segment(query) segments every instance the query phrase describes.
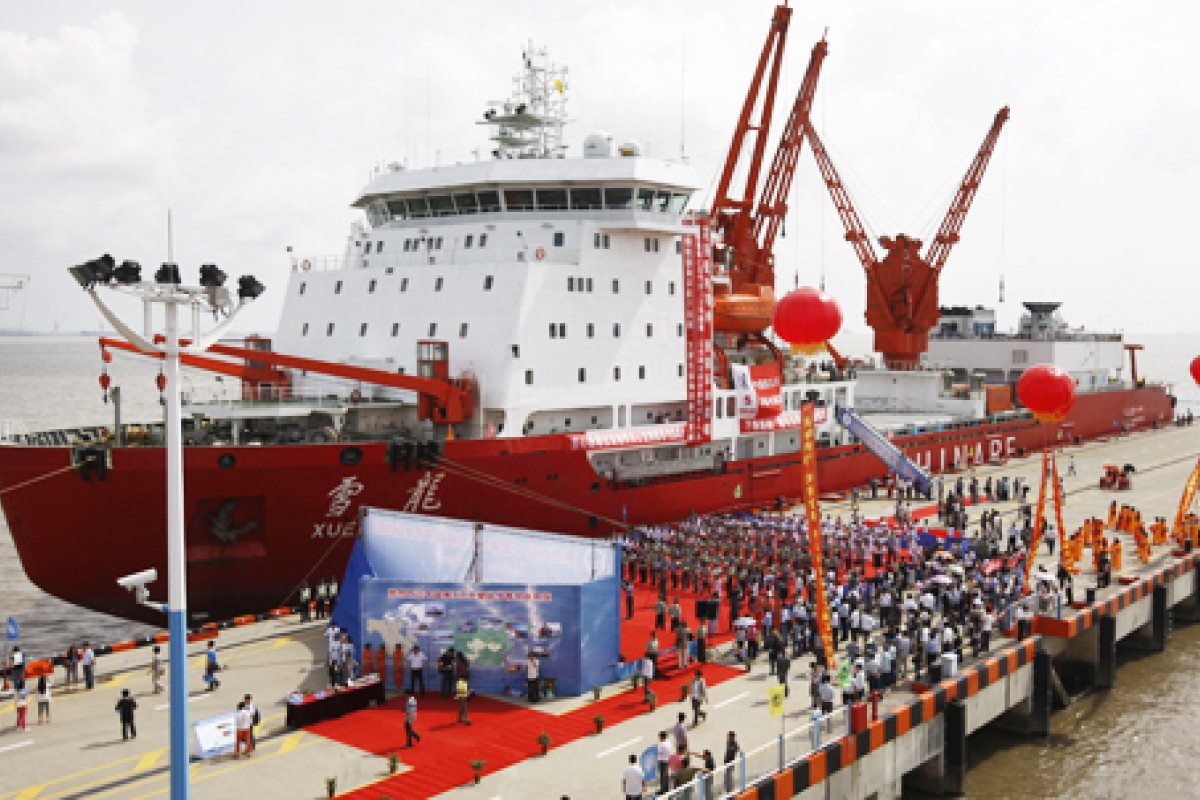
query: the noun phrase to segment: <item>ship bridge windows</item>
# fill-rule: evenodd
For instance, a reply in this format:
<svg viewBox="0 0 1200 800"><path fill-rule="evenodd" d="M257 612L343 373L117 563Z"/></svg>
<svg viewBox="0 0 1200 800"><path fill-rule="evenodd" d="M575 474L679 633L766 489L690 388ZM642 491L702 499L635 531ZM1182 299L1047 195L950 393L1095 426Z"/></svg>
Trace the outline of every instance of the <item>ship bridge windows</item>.
<svg viewBox="0 0 1200 800"><path fill-rule="evenodd" d="M460 214L478 213L479 207L479 203L476 195L472 192L466 192L462 193L456 193L452 195L455 207Z"/></svg>
<svg viewBox="0 0 1200 800"><path fill-rule="evenodd" d="M566 188L540 188L536 190L536 206L538 210L560 211L569 209L568 194Z"/></svg>
<svg viewBox="0 0 1200 800"><path fill-rule="evenodd" d="M408 218L408 205L406 200L402 199L393 199L386 202L387 209L393 219L398 219L402 220Z"/></svg>
<svg viewBox="0 0 1200 800"><path fill-rule="evenodd" d="M553 239L553 243L555 247L560 247L564 246L565 242L565 233L560 231L554 233Z"/></svg>
<svg viewBox="0 0 1200 800"><path fill-rule="evenodd" d="M433 216L447 216L455 214L455 206L451 195L436 195L428 198L430 213Z"/></svg>
<svg viewBox="0 0 1200 800"><path fill-rule="evenodd" d="M604 194L605 208L618 210L629 209L633 207L634 199L634 191L632 188L620 187L609 187L604 190Z"/></svg>
<svg viewBox="0 0 1200 800"><path fill-rule="evenodd" d="M505 209L509 211L525 211L534 210L535 206L534 201L534 191L527 189L506 189L504 192L504 201Z"/></svg>
<svg viewBox="0 0 1200 800"><path fill-rule="evenodd" d="M479 212L483 213L498 212L502 210L499 192L495 190L487 190L477 192Z"/></svg>
<svg viewBox="0 0 1200 800"><path fill-rule="evenodd" d="M424 218L430 215L428 199L424 197L413 197L408 199L408 214L409 218Z"/></svg>
<svg viewBox="0 0 1200 800"><path fill-rule="evenodd" d="M603 207L602 194L601 188L597 187L577 187L570 190L570 206L572 210L586 210L599 209Z"/></svg>

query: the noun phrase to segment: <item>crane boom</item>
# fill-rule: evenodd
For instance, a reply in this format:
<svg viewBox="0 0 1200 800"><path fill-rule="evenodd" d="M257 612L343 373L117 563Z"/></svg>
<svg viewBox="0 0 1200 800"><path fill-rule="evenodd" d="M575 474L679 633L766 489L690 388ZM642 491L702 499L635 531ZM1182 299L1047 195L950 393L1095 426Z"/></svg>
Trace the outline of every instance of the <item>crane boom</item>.
<svg viewBox="0 0 1200 800"><path fill-rule="evenodd" d="M748 283L774 285L773 250L775 240L788 210L787 199L805 137L804 122L809 118L821 68L829 49L824 37L813 46L809 63L779 143L765 182L754 219L752 237L756 245L751 264L747 265Z"/></svg>
<svg viewBox="0 0 1200 800"><path fill-rule="evenodd" d="M736 254L755 250L751 216L764 152L770 128L778 82L792 9L786 5L778 5L775 10L770 28L745 100L715 194L711 210L713 227L721 237L721 247ZM747 167L746 179L740 199L729 195L736 168L741 161L747 137L755 133L752 151L745 163ZM761 111L757 121L751 121L758 103L761 95ZM739 290L738 277L733 277L733 291ZM763 92L764 77L767 84Z"/></svg>
<svg viewBox="0 0 1200 800"><path fill-rule="evenodd" d="M952 248L959 241L959 235L966 215L970 208L994 150L1002 128L1009 117L1009 106L1004 106L996 114L991 127L969 168L926 255L926 261L935 272L940 272Z"/></svg>
<svg viewBox="0 0 1200 800"><path fill-rule="evenodd" d="M810 119L806 118L804 122L805 134L809 141L817 165L845 231L845 238L851 245L865 271L870 275L874 270L878 262L877 254L870 243L869 237L846 189L820 137L813 126Z"/></svg>

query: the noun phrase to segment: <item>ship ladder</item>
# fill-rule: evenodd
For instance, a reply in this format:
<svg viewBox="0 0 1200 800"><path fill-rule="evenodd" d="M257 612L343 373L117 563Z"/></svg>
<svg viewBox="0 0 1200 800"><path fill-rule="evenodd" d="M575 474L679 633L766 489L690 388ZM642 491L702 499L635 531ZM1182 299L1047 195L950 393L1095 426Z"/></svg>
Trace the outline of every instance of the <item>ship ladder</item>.
<svg viewBox="0 0 1200 800"><path fill-rule="evenodd" d="M882 433L848 408L839 408L836 416L838 423L876 455L888 467L889 471L911 481L923 495L928 492L930 480L928 472L911 460Z"/></svg>

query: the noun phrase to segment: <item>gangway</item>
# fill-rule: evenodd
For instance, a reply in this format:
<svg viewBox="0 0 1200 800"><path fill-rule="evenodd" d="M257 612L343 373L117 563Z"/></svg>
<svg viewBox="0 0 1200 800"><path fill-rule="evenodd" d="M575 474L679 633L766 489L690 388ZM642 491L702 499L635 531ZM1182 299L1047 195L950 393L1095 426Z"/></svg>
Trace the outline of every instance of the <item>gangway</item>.
<svg viewBox="0 0 1200 800"><path fill-rule="evenodd" d="M911 460L882 433L848 408L838 408L836 418L839 424L883 461L890 471L913 482L920 493L928 494L930 480L928 472Z"/></svg>

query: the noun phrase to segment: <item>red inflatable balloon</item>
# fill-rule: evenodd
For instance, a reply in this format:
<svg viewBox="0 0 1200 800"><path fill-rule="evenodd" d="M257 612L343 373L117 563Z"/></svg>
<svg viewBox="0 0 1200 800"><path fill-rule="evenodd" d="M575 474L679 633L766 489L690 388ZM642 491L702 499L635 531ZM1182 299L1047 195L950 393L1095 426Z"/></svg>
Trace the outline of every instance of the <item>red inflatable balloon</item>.
<svg viewBox="0 0 1200 800"><path fill-rule="evenodd" d="M1056 366L1045 364L1039 364L1025 371L1017 383L1017 393L1022 403L1031 410L1037 419L1044 422L1057 422L1063 420L1075 404L1075 383L1068 373Z"/></svg>
<svg viewBox="0 0 1200 800"><path fill-rule="evenodd" d="M1200 355L1191 361L1190 370L1191 375L1196 382L1200 385Z"/></svg>
<svg viewBox="0 0 1200 800"><path fill-rule="evenodd" d="M777 302L773 316L773 328L780 338L803 349L818 349L838 332L843 319L836 301L824 292L812 287L801 287L789 293Z"/></svg>

